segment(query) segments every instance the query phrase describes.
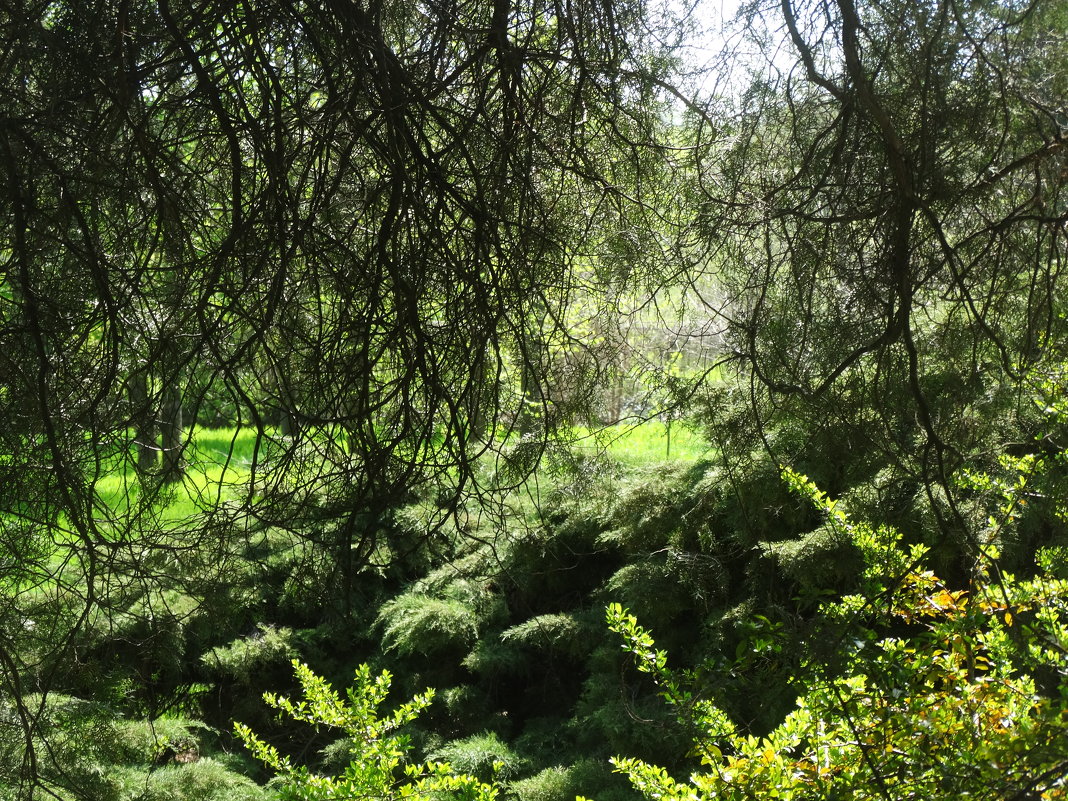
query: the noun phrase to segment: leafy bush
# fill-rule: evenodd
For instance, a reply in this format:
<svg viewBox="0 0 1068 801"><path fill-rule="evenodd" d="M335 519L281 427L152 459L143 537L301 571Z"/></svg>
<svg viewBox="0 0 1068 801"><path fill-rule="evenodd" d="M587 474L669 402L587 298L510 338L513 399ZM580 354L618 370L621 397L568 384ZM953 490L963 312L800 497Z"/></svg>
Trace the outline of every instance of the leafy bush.
<svg viewBox="0 0 1068 801"><path fill-rule="evenodd" d="M433 690L416 696L385 718L377 712L389 692L391 677L387 670L373 678L369 666L363 665L356 670L354 683L343 700L325 681L296 660L293 664L303 693L303 700L295 702L269 693L264 695L265 703L296 720L336 730L351 741L352 759L339 777L314 775L304 765L297 765L242 724L235 723L235 732L249 750L276 773L281 798L308 801L335 798L373 798L379 801L395 801L402 799L438 801L446 797L458 801L494 801L498 790L470 776L455 772L448 764L430 761L423 765L404 764L411 741L396 731L412 721L432 702Z"/></svg>
<svg viewBox="0 0 1068 801"><path fill-rule="evenodd" d="M618 605L609 608L610 627L621 635L641 670L655 677L664 698L682 716L701 724L694 747L707 769L680 783L660 767L632 758L616 759L616 765L647 798L662 801L769 798L932 799L985 798L1065 799L1068 786L1068 675L1063 666L1068 643L1068 582L1054 575L1064 569L1053 550L1040 554L1038 576L1028 580L976 570L969 590L953 590L923 566L927 548L917 545L903 550L898 533L854 521L802 476L786 471L787 482L822 509L835 531L850 536L865 558L863 592L823 606L822 615L833 658L814 663L803 678L796 709L766 737L747 735L710 701L693 696L685 676L674 675L649 633ZM1010 500L994 522L999 528L1009 523L1014 505Z"/></svg>

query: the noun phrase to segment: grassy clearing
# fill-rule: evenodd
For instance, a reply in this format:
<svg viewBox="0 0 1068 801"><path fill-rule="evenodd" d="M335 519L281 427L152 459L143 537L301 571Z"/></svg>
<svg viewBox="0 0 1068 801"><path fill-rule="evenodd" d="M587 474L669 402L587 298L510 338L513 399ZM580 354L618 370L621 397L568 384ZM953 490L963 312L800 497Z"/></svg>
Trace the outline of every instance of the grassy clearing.
<svg viewBox="0 0 1068 801"><path fill-rule="evenodd" d="M162 524L187 524L228 501L246 498L253 463L262 467L270 442L254 429L215 429L199 428L190 432L184 455L186 470L182 482L159 490L148 504L143 503L141 482L128 460L116 464L115 470L97 480L95 487L101 519L111 518L114 525L121 526L123 519L147 506L152 508L154 517ZM576 429L575 448L581 453L603 453L624 467L642 467L668 462L693 462L711 454L711 446L697 431L681 422L646 421L600 429Z"/></svg>
<svg viewBox="0 0 1068 801"><path fill-rule="evenodd" d="M210 512L223 502L244 497L254 459L262 464L265 454L265 442L255 429L218 429L198 428L191 431L183 455L186 467L182 481L171 486L150 488L153 495L148 505L155 509L161 522L186 521ZM132 459L116 462L114 469L98 479L94 485L98 510L103 521L110 518L116 523L140 509L145 490L132 465Z"/></svg>
<svg viewBox="0 0 1068 801"><path fill-rule="evenodd" d="M713 447L697 431L680 421L669 423L658 421L647 421L635 424L622 423L612 427L598 430L576 429L578 438L575 447L593 453L603 449L610 458L626 466L643 466L665 462L692 462L710 455Z"/></svg>

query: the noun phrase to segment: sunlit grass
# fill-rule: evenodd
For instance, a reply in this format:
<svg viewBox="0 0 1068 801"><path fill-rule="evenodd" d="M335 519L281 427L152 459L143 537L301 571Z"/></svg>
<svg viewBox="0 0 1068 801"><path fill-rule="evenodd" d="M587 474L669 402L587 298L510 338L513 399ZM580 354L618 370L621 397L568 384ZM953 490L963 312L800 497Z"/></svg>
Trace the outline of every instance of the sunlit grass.
<svg viewBox="0 0 1068 801"><path fill-rule="evenodd" d="M576 429L576 448L596 452L603 450L610 458L624 465L640 466L663 462L691 462L711 455L712 447L702 435L691 427L679 421L669 423L653 420L635 424L621 423L605 429Z"/></svg>
<svg viewBox="0 0 1068 801"><path fill-rule="evenodd" d="M191 431L183 456L185 467L182 481L161 487L150 480L143 484L130 459L116 463L114 470L95 481L96 508L100 525L120 530L135 515L149 515L159 525L187 525L217 510L222 503L248 499L252 465L263 470L269 442L255 429L215 429L199 428ZM624 467L641 467L667 462L693 462L710 455L711 447L698 431L680 421L669 423L654 420L637 423L623 423L603 429L576 429L573 447L578 454L602 454Z"/></svg>
<svg viewBox="0 0 1068 801"><path fill-rule="evenodd" d="M189 432L189 439L183 451L184 472L181 480L162 487L152 479L142 480L133 468L132 460L116 461L114 469L98 478L93 486L99 523L103 525L120 525L131 515L152 509L156 519L164 523L186 522L213 511L221 504L245 496L254 460L261 465L266 454L266 442L255 429L218 429L198 428Z"/></svg>
<svg viewBox="0 0 1068 801"><path fill-rule="evenodd" d="M189 460L193 463L207 462L218 465L241 465L247 470L255 456L262 460L264 456L264 442L256 428L219 429L197 428L192 436L192 453ZM261 451L256 455L258 441Z"/></svg>

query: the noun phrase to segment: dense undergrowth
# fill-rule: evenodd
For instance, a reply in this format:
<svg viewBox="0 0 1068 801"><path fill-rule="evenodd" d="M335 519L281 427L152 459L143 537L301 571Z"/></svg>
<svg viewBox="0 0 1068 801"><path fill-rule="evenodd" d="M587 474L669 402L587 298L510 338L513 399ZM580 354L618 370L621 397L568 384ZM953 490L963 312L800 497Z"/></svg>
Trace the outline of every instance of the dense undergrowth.
<svg viewBox="0 0 1068 801"><path fill-rule="evenodd" d="M1066 767L1055 740L1068 725L1064 566L1063 388L1054 380L1025 409L1004 405L990 426L1015 427L1021 447L977 455L953 477L962 542L952 542L933 524L946 500L905 471L849 446L848 420L812 427L799 417L770 441L799 472L787 472L761 448L746 449L708 427L714 448L690 437L691 458L672 461L583 452L545 472L538 493L514 494L503 517L466 509L428 539L423 504L399 506L377 523L375 557L345 582L327 523L318 534L252 526L228 547L191 549L158 566L152 583L130 588L123 605L101 610L79 636L75 664L40 666L62 676L63 694L27 698L38 714L36 754L46 793L102 799L331 798L329 775L383 795L567 801L578 795L609 801L638 798L858 797L862 786L875 798L907 797L911 782L933 797L955 797L989 785L991 798L1024 791L1057 798ZM8 708L0 732L0 768L7 782L27 768L15 708ZM433 687L435 699L389 719L371 675L394 675L390 706ZM369 753L350 710L372 721L394 719L404 730ZM349 688L358 669L359 686L345 705L313 704L331 696L323 683ZM264 691L292 697L291 719L281 720L262 699ZM41 616L26 623L44 628L64 609L42 599ZM924 754L962 766L951 783ZM992 752L968 762L961 755L990 740ZM259 763L233 734L234 721L260 759ZM966 533L980 544L977 553L961 546ZM923 733L927 746L901 751ZM293 660L308 666L295 684ZM689 786L670 779L694 774Z"/></svg>

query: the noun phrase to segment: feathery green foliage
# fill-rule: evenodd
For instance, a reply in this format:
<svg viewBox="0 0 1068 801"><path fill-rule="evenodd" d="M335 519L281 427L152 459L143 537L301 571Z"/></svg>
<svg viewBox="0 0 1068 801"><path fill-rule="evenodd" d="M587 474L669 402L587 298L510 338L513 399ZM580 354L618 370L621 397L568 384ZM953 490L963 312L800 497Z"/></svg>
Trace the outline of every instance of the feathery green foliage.
<svg viewBox="0 0 1068 801"><path fill-rule="evenodd" d="M420 594L406 594L384 604L379 614L379 622L383 629L383 642L387 651L394 650L402 655L409 656L417 654L426 655L442 652L462 652L473 644L478 634L478 623L472 607L457 599L437 598Z"/></svg>
<svg viewBox="0 0 1068 801"><path fill-rule="evenodd" d="M265 666L276 664L280 661L289 662L295 657L296 651L293 641L293 630L286 628L276 628L268 624L260 623L255 634L245 637L239 638L226 645L213 648L201 656L201 662L211 669L241 684L251 684L256 682L259 673Z"/></svg>

